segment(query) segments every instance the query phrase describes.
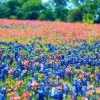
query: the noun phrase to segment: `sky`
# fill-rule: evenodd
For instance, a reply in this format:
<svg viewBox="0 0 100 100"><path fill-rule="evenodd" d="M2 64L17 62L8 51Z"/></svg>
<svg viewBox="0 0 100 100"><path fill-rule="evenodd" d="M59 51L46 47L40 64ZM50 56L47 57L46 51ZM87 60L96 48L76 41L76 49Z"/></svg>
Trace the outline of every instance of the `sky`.
<svg viewBox="0 0 100 100"><path fill-rule="evenodd" d="M41 0L44 2L48 2L48 0Z"/></svg>

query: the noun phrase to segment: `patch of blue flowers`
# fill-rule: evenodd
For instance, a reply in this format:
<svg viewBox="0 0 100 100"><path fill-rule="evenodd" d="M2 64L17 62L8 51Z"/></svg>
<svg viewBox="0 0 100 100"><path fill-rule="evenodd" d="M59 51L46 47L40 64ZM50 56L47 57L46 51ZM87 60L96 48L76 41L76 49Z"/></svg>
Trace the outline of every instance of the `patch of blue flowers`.
<svg viewBox="0 0 100 100"><path fill-rule="evenodd" d="M7 92L7 86L5 85L6 79L10 76L12 80L16 79L21 80L23 80L26 84L24 88L22 88L23 90L31 92L31 96L28 100L35 100L31 98L37 97L36 98L36 100L47 100L51 99L50 98L54 100L68 100L66 99L69 95L72 100L77 100L78 97L85 97L85 100L97 100L97 97L98 99L100 95L100 91L99 93L96 92L96 88L100 88L100 41L98 41L90 45L85 41L77 41L80 42L80 46L70 45L68 48L65 43L60 46L55 45L51 44L41 44L41 40L38 44L38 45L34 42L30 42L27 44L23 44L17 42L17 41L15 42L0 42L0 83L3 83L0 87L0 100L6 100ZM34 81L38 83L38 87L31 86ZM92 91L92 95L88 94L88 91ZM28 77L29 77L29 81L24 80ZM47 51L45 51L45 48L47 48ZM39 76L42 75L42 77ZM17 94L20 95L20 94L21 93Z"/></svg>

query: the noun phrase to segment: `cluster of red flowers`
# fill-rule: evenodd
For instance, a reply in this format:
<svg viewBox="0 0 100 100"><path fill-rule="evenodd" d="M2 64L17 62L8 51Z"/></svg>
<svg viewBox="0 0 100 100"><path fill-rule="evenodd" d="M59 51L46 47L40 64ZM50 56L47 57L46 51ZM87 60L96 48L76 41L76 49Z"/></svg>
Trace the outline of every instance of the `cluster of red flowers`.
<svg viewBox="0 0 100 100"><path fill-rule="evenodd" d="M14 39L18 39L20 43L21 42L25 41L27 42L31 40L33 36L40 36L44 39L44 43L45 41L49 42L48 41L52 43L52 42L59 40L64 40L62 39L69 41L71 39L87 39L91 36L100 36L99 31L100 33L100 25L98 24L91 25L79 23L74 23L58 22L36 21L32 20L34 21L26 20L28 21L18 20L12 20L4 19L0 19L0 40L6 40L6 39L10 41L13 41ZM48 36L48 40L47 38Z"/></svg>

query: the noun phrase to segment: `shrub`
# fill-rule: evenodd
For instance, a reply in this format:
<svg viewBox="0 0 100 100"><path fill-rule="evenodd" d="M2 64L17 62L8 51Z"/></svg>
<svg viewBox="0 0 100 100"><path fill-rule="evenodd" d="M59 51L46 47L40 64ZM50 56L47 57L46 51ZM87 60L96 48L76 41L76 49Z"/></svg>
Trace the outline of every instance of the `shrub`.
<svg viewBox="0 0 100 100"><path fill-rule="evenodd" d="M94 16L91 14L84 14L83 17L83 21L84 23L93 24L94 22Z"/></svg>

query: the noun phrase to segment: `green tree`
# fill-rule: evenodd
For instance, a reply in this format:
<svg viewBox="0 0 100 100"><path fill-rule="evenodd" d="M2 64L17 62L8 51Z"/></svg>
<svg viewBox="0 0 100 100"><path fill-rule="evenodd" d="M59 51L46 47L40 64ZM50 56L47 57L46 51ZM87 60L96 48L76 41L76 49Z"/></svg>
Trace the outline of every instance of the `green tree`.
<svg viewBox="0 0 100 100"><path fill-rule="evenodd" d="M67 16L68 10L66 9L56 8L54 12L54 16L55 20L63 21L67 21Z"/></svg>
<svg viewBox="0 0 100 100"><path fill-rule="evenodd" d="M65 21L76 22L78 21L83 22L96 23L100 23L100 0L49 0L49 2L45 3L42 2L42 0L5 0L5 2L0 2L0 18L10 18L27 19L31 19L48 20ZM70 9L69 7L70 5Z"/></svg>
<svg viewBox="0 0 100 100"><path fill-rule="evenodd" d="M54 19L56 20L63 21L67 21L67 11L68 13L67 6L68 0L49 0L50 4L51 3L53 11L54 11Z"/></svg>
<svg viewBox="0 0 100 100"><path fill-rule="evenodd" d="M52 7L59 8L65 8L67 4L68 0L50 0L48 1L52 3L51 4L54 6Z"/></svg>
<svg viewBox="0 0 100 100"><path fill-rule="evenodd" d="M3 2L2 5L2 15L3 13L4 17L8 17L8 19L11 15L12 16L16 15L16 11L18 4L19 3L14 0L10 0L7 2Z"/></svg>
<svg viewBox="0 0 100 100"><path fill-rule="evenodd" d="M24 3L23 4L23 5L17 9L17 12L18 18L27 19L38 19L40 13L42 9L43 8L40 0L28 0Z"/></svg>
<svg viewBox="0 0 100 100"><path fill-rule="evenodd" d="M3 18L4 17L2 7L3 9L2 5L2 2L0 2L0 18Z"/></svg>
<svg viewBox="0 0 100 100"><path fill-rule="evenodd" d="M46 9L44 10L40 13L40 14L38 19L41 20L54 20L54 14L52 10L53 9Z"/></svg>
<svg viewBox="0 0 100 100"><path fill-rule="evenodd" d="M42 20L54 20L54 13L52 8L50 4L48 2L46 3L42 3L43 8L39 15L39 18L37 19Z"/></svg>
<svg viewBox="0 0 100 100"><path fill-rule="evenodd" d="M75 8L77 9L72 9L68 11L67 21L71 22L75 22L83 20L82 19L82 8L78 9L80 8Z"/></svg>

